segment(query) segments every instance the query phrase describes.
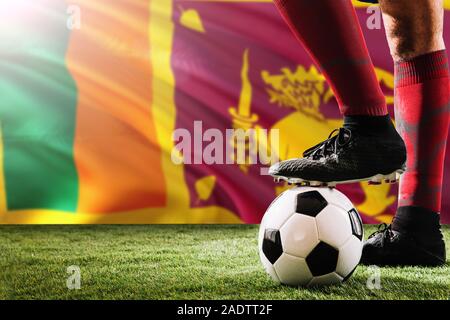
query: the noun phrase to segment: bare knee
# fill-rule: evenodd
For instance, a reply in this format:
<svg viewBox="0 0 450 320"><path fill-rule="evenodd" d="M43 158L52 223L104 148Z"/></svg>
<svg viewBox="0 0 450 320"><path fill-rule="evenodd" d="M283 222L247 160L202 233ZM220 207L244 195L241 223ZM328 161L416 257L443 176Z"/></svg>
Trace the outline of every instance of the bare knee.
<svg viewBox="0 0 450 320"><path fill-rule="evenodd" d="M441 0L424 0L420 1L402 0L380 0L388 40L392 56L397 61L409 59L424 54L444 49L445 47L443 36L443 16L444 12Z"/></svg>

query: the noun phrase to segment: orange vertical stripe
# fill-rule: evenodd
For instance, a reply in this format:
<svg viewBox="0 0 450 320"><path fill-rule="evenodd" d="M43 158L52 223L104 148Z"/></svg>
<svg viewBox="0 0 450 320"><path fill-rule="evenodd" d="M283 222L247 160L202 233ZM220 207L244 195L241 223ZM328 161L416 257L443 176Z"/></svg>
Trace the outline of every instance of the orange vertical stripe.
<svg viewBox="0 0 450 320"><path fill-rule="evenodd" d="M149 29L150 1L132 0L109 1L105 0L73 0L69 3L79 6L81 14L81 29L72 31L67 58L68 67L77 83L78 95L77 124L74 151L79 177L79 198L78 211L97 213L126 211L141 208L165 206L166 200L166 187L161 165L161 150L158 144L151 108L151 68L149 40Z"/></svg>

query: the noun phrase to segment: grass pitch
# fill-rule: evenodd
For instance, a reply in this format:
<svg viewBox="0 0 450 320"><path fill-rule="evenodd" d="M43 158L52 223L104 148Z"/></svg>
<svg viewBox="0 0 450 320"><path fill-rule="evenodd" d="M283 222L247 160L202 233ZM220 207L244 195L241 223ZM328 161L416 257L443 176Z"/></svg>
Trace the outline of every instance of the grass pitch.
<svg viewBox="0 0 450 320"><path fill-rule="evenodd" d="M450 262L439 268L422 268L414 267L381 269L381 289L368 289L366 284L371 271L361 265L349 281L341 285L315 289L298 289L274 284L265 273L259 261L257 243L258 226L239 225L219 226L4 226L0 227L0 299L450 299ZM73 265L79 266L81 271L81 288L77 290L68 290L66 283L68 277L67 268ZM450 227L445 227L446 242L450 245ZM366 227L366 234L371 233L375 227Z"/></svg>

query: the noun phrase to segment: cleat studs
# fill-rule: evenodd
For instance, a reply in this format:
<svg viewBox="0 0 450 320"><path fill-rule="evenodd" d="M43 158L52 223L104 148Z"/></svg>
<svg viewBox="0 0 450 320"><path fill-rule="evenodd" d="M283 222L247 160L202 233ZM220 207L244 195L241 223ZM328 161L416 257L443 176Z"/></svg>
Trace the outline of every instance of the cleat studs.
<svg viewBox="0 0 450 320"><path fill-rule="evenodd" d="M396 174L395 172L386 176L385 175L385 179L391 181L396 179Z"/></svg>
<svg viewBox="0 0 450 320"><path fill-rule="evenodd" d="M323 184L321 182L315 181L311 181L310 184L312 187L319 187Z"/></svg>
<svg viewBox="0 0 450 320"><path fill-rule="evenodd" d="M383 182L382 181L385 177L382 175L377 175L373 177L371 178L373 179L369 180L369 185L379 185Z"/></svg>

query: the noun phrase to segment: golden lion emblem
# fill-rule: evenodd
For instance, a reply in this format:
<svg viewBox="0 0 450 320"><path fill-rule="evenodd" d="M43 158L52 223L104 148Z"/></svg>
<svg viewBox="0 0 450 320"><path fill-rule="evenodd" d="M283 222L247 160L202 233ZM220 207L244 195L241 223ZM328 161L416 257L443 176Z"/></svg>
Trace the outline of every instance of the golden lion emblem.
<svg viewBox="0 0 450 320"><path fill-rule="evenodd" d="M281 74L272 75L267 71L262 71L261 74L263 81L272 87L266 88L271 103L276 104L281 107L293 108L297 111L304 113L317 119L322 120L323 116L319 111L321 104L329 100L333 95L331 89L327 89L325 77L319 72L315 66L311 66L308 71L304 66L299 65L294 72L287 68L281 68Z"/></svg>

